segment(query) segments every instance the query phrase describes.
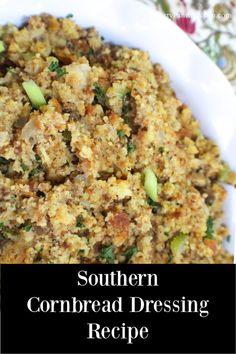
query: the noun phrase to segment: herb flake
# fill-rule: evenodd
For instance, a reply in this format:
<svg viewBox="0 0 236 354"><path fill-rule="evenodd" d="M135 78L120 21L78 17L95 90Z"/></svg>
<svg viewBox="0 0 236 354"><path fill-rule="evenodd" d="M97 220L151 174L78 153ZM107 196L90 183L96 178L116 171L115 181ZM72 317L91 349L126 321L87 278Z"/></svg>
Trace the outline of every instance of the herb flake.
<svg viewBox="0 0 236 354"><path fill-rule="evenodd" d="M52 72L56 72L58 76L59 77L60 77L66 74L67 72L65 68L61 68L59 65L59 63L57 59L52 61L51 62L48 67L48 69Z"/></svg>
<svg viewBox="0 0 236 354"><path fill-rule="evenodd" d="M123 103L122 110L122 114L125 116L132 111L131 100L131 93L129 92L127 93L123 96Z"/></svg>
<svg viewBox="0 0 236 354"><path fill-rule="evenodd" d="M207 220L207 228L205 236L205 239L212 239L210 240L214 239L214 221L212 217L210 215Z"/></svg>
<svg viewBox="0 0 236 354"><path fill-rule="evenodd" d="M59 67L56 72L58 73L56 74L60 77L66 74L67 74L67 72L65 68L61 68Z"/></svg>
<svg viewBox="0 0 236 354"><path fill-rule="evenodd" d="M0 240L2 240L6 238L7 238L8 234L10 231L8 227L3 224L5 223L1 222L0 223Z"/></svg>
<svg viewBox="0 0 236 354"><path fill-rule="evenodd" d="M23 227L24 231L28 232L32 229L32 225L30 224L25 224Z"/></svg>
<svg viewBox="0 0 236 354"><path fill-rule="evenodd" d="M162 209L162 205L159 203L154 201L149 197L148 196L147 202L152 208L152 212L156 214L157 213Z"/></svg>
<svg viewBox="0 0 236 354"><path fill-rule="evenodd" d="M117 133L117 134L119 138L124 138L126 135L125 134L122 130L118 130Z"/></svg>
<svg viewBox="0 0 236 354"><path fill-rule="evenodd" d="M124 253L125 259L126 257L126 262L129 262L133 256L137 253L138 250L136 246L134 246L130 248Z"/></svg>
<svg viewBox="0 0 236 354"><path fill-rule="evenodd" d="M115 258L113 252L113 247L111 244L110 246L106 246L102 248L101 253L101 258L106 260L107 263L112 264L114 263Z"/></svg>
<svg viewBox="0 0 236 354"><path fill-rule="evenodd" d="M130 141L128 141L127 146L127 150L128 154L132 154L136 149L136 145Z"/></svg>
<svg viewBox="0 0 236 354"><path fill-rule="evenodd" d="M51 72L55 72L58 68L59 67L59 63L58 60L53 60L52 62L51 60L50 66L49 64L48 68Z"/></svg>
<svg viewBox="0 0 236 354"><path fill-rule="evenodd" d="M95 83L93 89L93 90L95 94L95 103L97 103L101 105L102 107L106 107L107 103L106 93L105 92L103 88L97 83Z"/></svg>
<svg viewBox="0 0 236 354"><path fill-rule="evenodd" d="M38 168L34 168L30 171L29 176L29 178L33 177L39 174L40 173L40 169Z"/></svg>
<svg viewBox="0 0 236 354"><path fill-rule="evenodd" d="M167 261L167 264L172 264L173 262L173 255L170 255Z"/></svg>
<svg viewBox="0 0 236 354"><path fill-rule="evenodd" d="M84 222L83 224L84 218L82 214L78 216L77 219L76 223L76 227L80 228L84 228L85 226Z"/></svg>
<svg viewBox="0 0 236 354"><path fill-rule="evenodd" d="M5 158L1 156L0 157L0 164L3 165L8 165L9 163L9 161Z"/></svg>
<svg viewBox="0 0 236 354"><path fill-rule="evenodd" d="M28 171L28 169L27 165L25 165L22 161L21 163L21 167L24 172Z"/></svg>

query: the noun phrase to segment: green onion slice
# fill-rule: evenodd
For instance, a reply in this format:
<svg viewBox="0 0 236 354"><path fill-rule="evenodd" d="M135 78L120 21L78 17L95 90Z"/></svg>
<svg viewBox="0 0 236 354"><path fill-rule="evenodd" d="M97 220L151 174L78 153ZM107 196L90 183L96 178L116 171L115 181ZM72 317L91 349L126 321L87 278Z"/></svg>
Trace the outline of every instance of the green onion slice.
<svg viewBox="0 0 236 354"><path fill-rule="evenodd" d="M0 53L4 52L5 50L5 46L3 41L1 39L0 42Z"/></svg>
<svg viewBox="0 0 236 354"><path fill-rule="evenodd" d="M173 256L178 258L181 254L183 251L185 246L185 242L186 242L188 236L185 234L181 233L177 235L171 240L170 246Z"/></svg>
<svg viewBox="0 0 236 354"><path fill-rule="evenodd" d="M28 80L30 81L24 81L22 85L33 107L37 109L46 104L46 101L40 88L33 80Z"/></svg>
<svg viewBox="0 0 236 354"><path fill-rule="evenodd" d="M155 174L151 168L146 168L144 172L144 188L148 197L149 197L155 202L157 201L158 191L158 184L157 179Z"/></svg>

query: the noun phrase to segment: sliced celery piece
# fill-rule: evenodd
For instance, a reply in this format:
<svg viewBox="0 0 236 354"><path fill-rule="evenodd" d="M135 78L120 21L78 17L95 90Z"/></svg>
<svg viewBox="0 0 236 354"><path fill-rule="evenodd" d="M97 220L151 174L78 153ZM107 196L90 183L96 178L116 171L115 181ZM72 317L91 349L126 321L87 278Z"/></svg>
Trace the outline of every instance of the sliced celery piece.
<svg viewBox="0 0 236 354"><path fill-rule="evenodd" d="M3 41L1 39L0 42L0 53L4 52L5 50L5 46Z"/></svg>
<svg viewBox="0 0 236 354"><path fill-rule="evenodd" d="M172 253L174 257L179 257L183 251L184 249L185 243L187 239L188 236L185 234L181 233L177 235L171 240L170 246Z"/></svg>
<svg viewBox="0 0 236 354"><path fill-rule="evenodd" d="M144 188L146 192L147 195L155 202L157 201L158 191L158 184L156 176L152 169L148 167L148 168L145 169L144 174Z"/></svg>
<svg viewBox="0 0 236 354"><path fill-rule="evenodd" d="M28 97L31 102L32 106L37 109L46 104L46 101L40 88L33 80L28 80L30 81L26 81L22 84L25 91Z"/></svg>

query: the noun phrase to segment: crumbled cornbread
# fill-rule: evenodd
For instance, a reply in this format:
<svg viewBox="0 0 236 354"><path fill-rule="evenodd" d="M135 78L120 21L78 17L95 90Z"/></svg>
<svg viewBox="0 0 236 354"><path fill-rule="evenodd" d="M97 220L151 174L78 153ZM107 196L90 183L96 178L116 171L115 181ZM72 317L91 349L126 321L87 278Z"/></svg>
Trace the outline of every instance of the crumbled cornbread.
<svg viewBox="0 0 236 354"><path fill-rule="evenodd" d="M220 181L236 185L236 176L221 160L218 147L211 141L203 136L198 123L193 117L188 107L178 100L170 85L168 77L159 64L152 64L146 52L105 43L94 28L83 30L70 19L64 18L57 19L49 15L32 16L26 25L19 28L9 25L0 28L0 35L5 47L0 57L0 263L231 263L233 258L223 249L222 241L228 234L227 228L222 223L222 206L226 193ZM34 104L35 92L31 95L24 90L23 82L36 83L36 91L40 88L43 100ZM147 167L152 181L144 181L144 172Z"/></svg>

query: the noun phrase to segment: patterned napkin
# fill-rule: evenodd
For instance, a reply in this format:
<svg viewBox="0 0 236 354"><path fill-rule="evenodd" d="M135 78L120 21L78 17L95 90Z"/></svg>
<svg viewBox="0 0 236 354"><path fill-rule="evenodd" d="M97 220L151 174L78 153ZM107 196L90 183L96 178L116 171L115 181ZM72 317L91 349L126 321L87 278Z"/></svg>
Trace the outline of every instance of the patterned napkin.
<svg viewBox="0 0 236 354"><path fill-rule="evenodd" d="M231 83L236 93L236 0L223 0L219 1L213 0L138 0L146 3L151 6L155 7L159 11L163 13L175 22L182 30L186 32L195 43L214 61L223 72Z"/></svg>

